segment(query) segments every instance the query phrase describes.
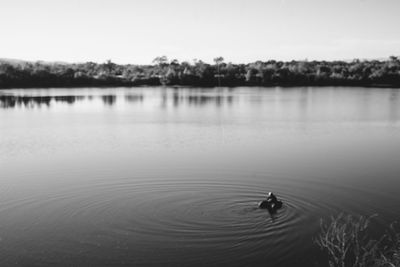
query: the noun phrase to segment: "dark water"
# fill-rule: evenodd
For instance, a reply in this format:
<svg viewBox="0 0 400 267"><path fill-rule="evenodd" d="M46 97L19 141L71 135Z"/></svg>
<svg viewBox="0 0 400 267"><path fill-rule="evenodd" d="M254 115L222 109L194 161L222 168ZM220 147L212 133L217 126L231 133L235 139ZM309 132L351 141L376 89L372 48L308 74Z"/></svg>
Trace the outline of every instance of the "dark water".
<svg viewBox="0 0 400 267"><path fill-rule="evenodd" d="M400 185L400 91L396 89L352 88L241 88L234 89L141 88L129 89L111 88L107 89L66 89L0 90L0 266L313 266L323 263L323 258L313 241L319 231L319 220L342 212L365 215L378 214L374 222L374 232L382 231L392 222L399 219ZM273 216L256 206L268 191L274 191L284 202L284 207Z"/></svg>

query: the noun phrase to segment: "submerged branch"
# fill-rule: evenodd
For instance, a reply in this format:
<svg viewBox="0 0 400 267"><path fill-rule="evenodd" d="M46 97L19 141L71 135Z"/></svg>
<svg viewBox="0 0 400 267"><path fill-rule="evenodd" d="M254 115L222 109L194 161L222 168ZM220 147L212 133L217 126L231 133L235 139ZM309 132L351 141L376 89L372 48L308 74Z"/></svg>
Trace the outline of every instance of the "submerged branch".
<svg viewBox="0 0 400 267"><path fill-rule="evenodd" d="M367 230L372 219L375 215L367 217L361 216L357 217L350 215L344 215L343 213L331 218L329 222L321 220L321 231L319 235L315 240L316 244L326 253L329 266L336 267L345 267L349 266L356 267L379 266L386 267L400 266L400 236L399 232L395 230L394 226L392 225L389 232L377 240L371 238Z"/></svg>

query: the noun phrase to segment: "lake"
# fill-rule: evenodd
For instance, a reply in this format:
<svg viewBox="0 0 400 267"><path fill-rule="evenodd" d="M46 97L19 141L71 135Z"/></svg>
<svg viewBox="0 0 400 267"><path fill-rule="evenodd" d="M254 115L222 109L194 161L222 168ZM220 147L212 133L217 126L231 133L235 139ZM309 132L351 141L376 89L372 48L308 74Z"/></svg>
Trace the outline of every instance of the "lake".
<svg viewBox="0 0 400 267"><path fill-rule="evenodd" d="M202 89L198 88L141 87L135 88L24 89L0 90L0 266L313 266L324 263L324 259L313 240L318 236L320 220L344 212L357 215L379 214L373 221L373 231L378 234L392 222L399 219L400 183L400 91L396 89L331 87L258 88L254 87ZM265 197L268 191L273 191L284 204L274 215L257 208L257 203Z"/></svg>

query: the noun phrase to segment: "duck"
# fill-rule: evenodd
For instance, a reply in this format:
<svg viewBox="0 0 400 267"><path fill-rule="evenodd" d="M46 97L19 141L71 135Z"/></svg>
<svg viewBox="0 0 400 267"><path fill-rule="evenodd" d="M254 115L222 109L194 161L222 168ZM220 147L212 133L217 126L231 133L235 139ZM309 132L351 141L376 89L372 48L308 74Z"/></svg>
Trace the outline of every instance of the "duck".
<svg viewBox="0 0 400 267"><path fill-rule="evenodd" d="M283 204L282 201L278 200L276 196L271 192L269 192L267 196L266 200L259 202L258 207L262 209L266 209L271 212L275 212L282 207Z"/></svg>

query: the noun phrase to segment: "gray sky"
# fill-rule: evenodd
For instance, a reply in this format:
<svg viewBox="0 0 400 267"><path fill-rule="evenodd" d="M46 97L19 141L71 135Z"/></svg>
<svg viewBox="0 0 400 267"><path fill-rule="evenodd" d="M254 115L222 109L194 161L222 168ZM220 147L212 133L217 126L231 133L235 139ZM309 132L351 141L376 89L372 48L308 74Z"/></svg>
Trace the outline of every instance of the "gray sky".
<svg viewBox="0 0 400 267"><path fill-rule="evenodd" d="M393 55L400 56L400 0L196 0L20 0L0 0L0 58L78 62L91 61L102 62L109 58L118 63L128 63L149 64L155 56L166 55L171 59L176 58L182 61L196 58L209 62L216 56L223 56L226 61L239 62L274 59L282 60L301 59L324 59L383 58Z"/></svg>

